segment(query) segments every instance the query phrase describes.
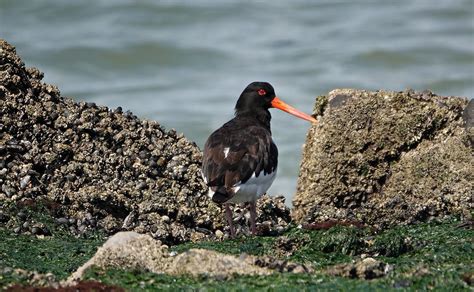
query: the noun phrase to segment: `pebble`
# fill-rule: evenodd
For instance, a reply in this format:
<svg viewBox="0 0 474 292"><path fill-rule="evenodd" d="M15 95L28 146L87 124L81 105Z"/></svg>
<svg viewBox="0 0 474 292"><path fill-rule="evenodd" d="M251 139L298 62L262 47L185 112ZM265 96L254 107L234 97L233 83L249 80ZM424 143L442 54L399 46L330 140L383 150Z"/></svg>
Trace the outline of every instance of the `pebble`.
<svg viewBox="0 0 474 292"><path fill-rule="evenodd" d="M96 106L97 105L93 102L87 102L86 105L88 108L95 108Z"/></svg>
<svg viewBox="0 0 474 292"><path fill-rule="evenodd" d="M16 228L15 227L13 231L15 232L13 233L19 234L21 231L21 227L17 227Z"/></svg>
<svg viewBox="0 0 474 292"><path fill-rule="evenodd" d="M2 191L9 197L13 197L14 194L15 196L16 191L15 189L4 184L2 186Z"/></svg>
<svg viewBox="0 0 474 292"><path fill-rule="evenodd" d="M20 181L20 187L21 189L25 189L26 187L29 183L31 179L31 176L27 175Z"/></svg>
<svg viewBox="0 0 474 292"><path fill-rule="evenodd" d="M42 234L46 236L51 236L52 234L50 230L46 227L43 227L42 230Z"/></svg>
<svg viewBox="0 0 474 292"><path fill-rule="evenodd" d="M8 215L1 212L0 213L0 221L1 223L5 223L9 221L9 219L10 219Z"/></svg>
<svg viewBox="0 0 474 292"><path fill-rule="evenodd" d="M57 119L59 116L60 115L56 112L54 112L50 114L51 121L52 119L53 121Z"/></svg>
<svg viewBox="0 0 474 292"><path fill-rule="evenodd" d="M29 221L28 223L27 221L23 223L22 226L24 229L28 229L29 227Z"/></svg>
<svg viewBox="0 0 474 292"><path fill-rule="evenodd" d="M215 233L215 234L218 239L222 239L224 237L224 233L220 230L216 230Z"/></svg>
<svg viewBox="0 0 474 292"><path fill-rule="evenodd" d="M64 225L69 223L69 220L66 218L62 217L58 219L55 221L59 224Z"/></svg>
<svg viewBox="0 0 474 292"><path fill-rule="evenodd" d="M23 212L21 211L17 213L17 217L22 220L26 219L26 214Z"/></svg>
<svg viewBox="0 0 474 292"><path fill-rule="evenodd" d="M78 227L78 231L81 233L83 233L85 231L86 227L85 225L82 225Z"/></svg>
<svg viewBox="0 0 474 292"><path fill-rule="evenodd" d="M34 235L40 235L41 233L41 229L38 227L34 227L31 229L31 233Z"/></svg>
<svg viewBox="0 0 474 292"><path fill-rule="evenodd" d="M137 185L137 189L139 190L143 190L147 188L147 184L145 182L141 182Z"/></svg>
<svg viewBox="0 0 474 292"><path fill-rule="evenodd" d="M140 151L139 156L141 159L147 159L149 155L146 151Z"/></svg>
<svg viewBox="0 0 474 292"><path fill-rule="evenodd" d="M166 223L170 221L170 220L169 216L165 215L164 215L161 217L162 221Z"/></svg>

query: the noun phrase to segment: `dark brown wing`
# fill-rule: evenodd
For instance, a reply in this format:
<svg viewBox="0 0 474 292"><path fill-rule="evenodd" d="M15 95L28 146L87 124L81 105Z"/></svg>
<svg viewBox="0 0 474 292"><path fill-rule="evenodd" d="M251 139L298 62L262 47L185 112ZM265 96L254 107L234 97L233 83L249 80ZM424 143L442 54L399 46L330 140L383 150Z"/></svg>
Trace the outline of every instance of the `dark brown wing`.
<svg viewBox="0 0 474 292"><path fill-rule="evenodd" d="M261 126L249 125L239 125L238 121L232 120L210 135L205 145L202 166L202 172L207 182L207 184L215 193L213 200L219 202L224 202L230 199L234 195L232 188L239 183L244 183L255 173L256 176L273 172L277 166L278 151L272 140L270 131Z"/></svg>

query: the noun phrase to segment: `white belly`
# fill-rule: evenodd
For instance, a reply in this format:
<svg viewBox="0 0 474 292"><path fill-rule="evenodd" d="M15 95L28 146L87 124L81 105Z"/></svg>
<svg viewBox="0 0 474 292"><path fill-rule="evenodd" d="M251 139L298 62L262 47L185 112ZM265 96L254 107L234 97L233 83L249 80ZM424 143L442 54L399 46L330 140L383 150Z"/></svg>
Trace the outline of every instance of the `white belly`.
<svg viewBox="0 0 474 292"><path fill-rule="evenodd" d="M255 174L248 180L244 184L239 183L234 186L234 190L235 194L228 202L235 203L239 203L255 201L259 198L265 194L270 187L274 180L276 176L276 168L273 172L266 175L263 175L263 170L257 178Z"/></svg>

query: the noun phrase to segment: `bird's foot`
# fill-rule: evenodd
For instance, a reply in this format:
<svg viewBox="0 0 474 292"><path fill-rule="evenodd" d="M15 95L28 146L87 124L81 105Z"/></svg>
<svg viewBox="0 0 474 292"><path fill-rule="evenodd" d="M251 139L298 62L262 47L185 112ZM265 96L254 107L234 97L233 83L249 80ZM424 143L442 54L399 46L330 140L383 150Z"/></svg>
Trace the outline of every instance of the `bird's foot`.
<svg viewBox="0 0 474 292"><path fill-rule="evenodd" d="M232 210L231 211L230 206L227 202L225 205L226 214L226 218L229 225L230 231L230 238L235 238L235 230L233 225Z"/></svg>
<svg viewBox="0 0 474 292"><path fill-rule="evenodd" d="M251 233L251 234L255 236L257 235L256 222L256 203L254 200L252 203L251 201L249 205L250 213Z"/></svg>

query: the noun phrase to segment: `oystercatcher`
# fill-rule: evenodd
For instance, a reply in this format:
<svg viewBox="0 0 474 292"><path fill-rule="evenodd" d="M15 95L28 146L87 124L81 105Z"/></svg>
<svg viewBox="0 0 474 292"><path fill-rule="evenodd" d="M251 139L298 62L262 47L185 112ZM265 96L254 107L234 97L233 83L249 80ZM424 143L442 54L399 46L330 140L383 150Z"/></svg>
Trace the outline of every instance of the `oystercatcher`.
<svg viewBox="0 0 474 292"><path fill-rule="evenodd" d="M205 144L202 165L202 175L209 188L209 196L215 203L225 203L226 215L232 238L235 234L232 222L232 212L228 203L250 203L250 211L251 231L254 236L256 232L255 220L256 216L256 200L266 193L275 178L278 160L278 150L272 139L270 123L271 116L268 108L277 108L311 122L317 122L314 118L293 108L282 101L275 94L274 88L268 82L253 82L246 87L240 96L235 107L235 117L211 134Z"/></svg>

